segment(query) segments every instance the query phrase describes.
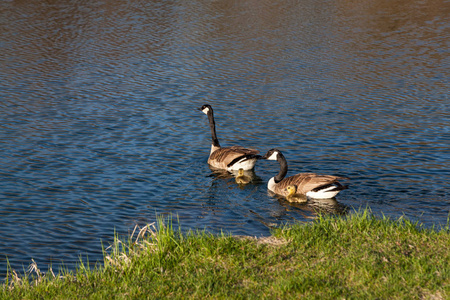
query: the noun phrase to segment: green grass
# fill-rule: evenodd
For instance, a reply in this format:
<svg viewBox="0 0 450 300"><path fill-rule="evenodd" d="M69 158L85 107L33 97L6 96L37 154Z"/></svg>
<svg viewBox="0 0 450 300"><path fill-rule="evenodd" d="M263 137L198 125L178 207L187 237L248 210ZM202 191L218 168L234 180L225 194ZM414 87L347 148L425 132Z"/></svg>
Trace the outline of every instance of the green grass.
<svg viewBox="0 0 450 300"><path fill-rule="evenodd" d="M0 292L0 299L66 299L85 298L94 299L113 298L117 299L170 298L258 299L262 298L355 299L450 299L450 231L448 226L440 230L429 229L403 218L396 220L375 217L367 211L350 214L345 217L321 216L314 222L283 227L274 231L271 238L258 239L242 237L238 238L225 235L216 236L203 232L181 233L181 230L174 230L170 221L160 222L158 230L153 226L144 227L134 238L122 243L117 237L113 246L105 251L104 265L90 270L82 262L76 271L55 276L51 274L43 275L36 268L33 274L20 279L12 272Z"/></svg>

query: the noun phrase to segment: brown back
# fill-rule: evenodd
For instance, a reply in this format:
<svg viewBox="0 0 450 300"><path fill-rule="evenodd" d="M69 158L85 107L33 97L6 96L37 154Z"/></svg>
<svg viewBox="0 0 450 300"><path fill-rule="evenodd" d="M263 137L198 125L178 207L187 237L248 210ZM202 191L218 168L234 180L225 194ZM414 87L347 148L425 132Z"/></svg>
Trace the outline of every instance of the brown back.
<svg viewBox="0 0 450 300"><path fill-rule="evenodd" d="M258 154L259 152L258 150L245 148L240 146L234 146L228 147L220 148L213 152L208 159L208 163L213 166L217 168L226 169L229 163L230 163L235 159L241 156L251 154Z"/></svg>
<svg viewBox="0 0 450 300"><path fill-rule="evenodd" d="M320 175L313 173L301 173L283 179L283 180L276 184L274 192L278 194L286 196L288 191L285 191L286 187L290 185L297 185L297 194L301 194L305 195L308 192L318 187L333 183L342 177L335 176L331 175Z"/></svg>

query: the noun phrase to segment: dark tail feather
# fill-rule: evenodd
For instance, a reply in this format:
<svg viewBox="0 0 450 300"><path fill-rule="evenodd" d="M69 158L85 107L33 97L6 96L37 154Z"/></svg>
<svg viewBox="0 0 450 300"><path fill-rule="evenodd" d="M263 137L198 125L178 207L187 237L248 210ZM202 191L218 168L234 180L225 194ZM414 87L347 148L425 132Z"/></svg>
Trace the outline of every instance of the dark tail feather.
<svg viewBox="0 0 450 300"><path fill-rule="evenodd" d="M330 191L340 191L346 189L348 189L348 185L343 185L338 182L334 182L334 183L329 184L318 187L313 189L313 190L311 191L316 192L323 189L334 186L334 188L329 190Z"/></svg>
<svg viewBox="0 0 450 300"><path fill-rule="evenodd" d="M337 186L335 190L342 190L350 188L349 187L349 185L340 185L338 186Z"/></svg>

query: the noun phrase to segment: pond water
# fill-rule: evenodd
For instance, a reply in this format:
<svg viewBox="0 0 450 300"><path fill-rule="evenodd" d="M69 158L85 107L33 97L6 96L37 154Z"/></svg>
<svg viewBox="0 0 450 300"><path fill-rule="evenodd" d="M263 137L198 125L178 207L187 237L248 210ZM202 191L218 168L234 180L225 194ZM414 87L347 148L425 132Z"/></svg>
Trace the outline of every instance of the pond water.
<svg viewBox="0 0 450 300"><path fill-rule="evenodd" d="M51 263L54 270L61 262L71 270L81 257L93 262L102 258L101 242L108 246L115 233L128 235L135 226L155 222L158 215L177 215L182 229L200 228L213 233L225 232L242 235L265 236L270 234L270 228L287 222L312 220L316 208L339 213L369 207L377 214L396 218L403 215L429 226L446 225L450 207L449 26L449 10L444 1L385 1L305 0L286 3L281 1L31 1L0 1L0 205L0 274L5 274L8 262L17 272L27 267L33 258L43 272ZM254 183L239 187L231 174L214 173L206 163L211 141L207 117L196 109L206 103L214 107L219 140L223 146L240 145L258 149L263 153L275 147L283 151L289 163L289 175L305 171L350 177L350 188L326 203L290 204L267 193L266 182L279 171L277 162L261 161L256 166Z"/></svg>

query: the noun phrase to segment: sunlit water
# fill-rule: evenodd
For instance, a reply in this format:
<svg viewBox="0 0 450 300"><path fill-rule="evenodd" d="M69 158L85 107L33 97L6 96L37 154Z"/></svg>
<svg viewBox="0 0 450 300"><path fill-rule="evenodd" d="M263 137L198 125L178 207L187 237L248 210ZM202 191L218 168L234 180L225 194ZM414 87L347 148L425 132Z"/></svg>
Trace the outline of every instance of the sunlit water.
<svg viewBox="0 0 450 300"><path fill-rule="evenodd" d="M126 235L135 227L154 222L158 214L178 215L182 229L200 228L215 233L224 232L257 236L269 235L271 227L296 220L309 221L314 217L316 209L341 213L368 206L375 213L395 217L405 215L428 226L446 225L450 206L449 36L449 12L443 1L304 1L290 4L272 1L165 1L160 3L147 1L0 1L0 8L0 152L0 274L6 274L7 257L12 268L21 271L34 259L43 272L51 262L54 268L62 262L71 270L81 255L91 262L101 259L101 242L108 246L115 232ZM206 116L196 109L206 102L215 108L218 135L223 146L242 145L258 149L263 153L274 147L280 148L288 159L290 174L306 171L350 177L350 188L326 203L290 204L267 194L266 181L278 172L278 163L261 160L256 167L254 181L246 186L237 185L233 176L212 172L206 163L210 147L210 134Z"/></svg>

